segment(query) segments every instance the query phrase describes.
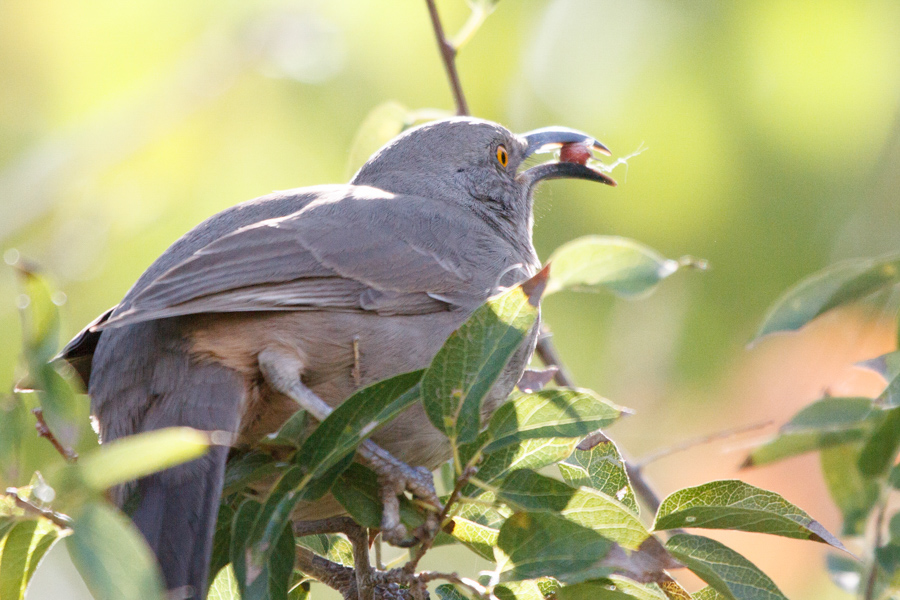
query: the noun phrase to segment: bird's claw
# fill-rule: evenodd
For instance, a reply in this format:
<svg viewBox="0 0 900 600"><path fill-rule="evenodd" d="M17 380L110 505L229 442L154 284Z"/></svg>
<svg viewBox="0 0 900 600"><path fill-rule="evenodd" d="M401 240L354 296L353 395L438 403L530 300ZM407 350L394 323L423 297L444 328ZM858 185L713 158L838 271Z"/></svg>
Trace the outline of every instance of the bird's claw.
<svg viewBox="0 0 900 600"><path fill-rule="evenodd" d="M373 443L364 443L362 448L364 457L378 475L383 509L381 528L383 539L393 545L400 547L410 547L435 534L439 527L437 516L444 508L435 490L432 473L423 467L412 467L394 457ZM426 512L425 522L410 534L406 526L401 522L399 498L406 490L435 510Z"/></svg>

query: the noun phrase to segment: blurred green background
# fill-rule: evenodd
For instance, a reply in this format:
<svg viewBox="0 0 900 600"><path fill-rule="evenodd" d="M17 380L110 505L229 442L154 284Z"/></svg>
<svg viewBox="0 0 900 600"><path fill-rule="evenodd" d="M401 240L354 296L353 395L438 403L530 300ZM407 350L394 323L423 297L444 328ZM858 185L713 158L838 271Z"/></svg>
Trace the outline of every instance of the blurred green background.
<svg viewBox="0 0 900 600"><path fill-rule="evenodd" d="M620 156L645 149L612 172L621 185L613 190L582 182L548 183L537 193L535 243L543 258L563 242L591 232L634 237L672 258L687 254L709 259L711 271L678 273L647 300L629 303L602 296L558 295L543 306L559 348L580 383L638 411L611 434L635 456L695 435L767 419L782 419L826 389L857 393L873 386L847 365L893 348L892 319L844 313L799 336L745 349L769 304L796 280L838 259L900 251L900 1L780 0L714 1L503 0L460 54L458 63L471 111L519 131L557 123L591 132ZM348 180L350 147L369 110L391 99L411 108L453 108L424 3L353 0L67 2L60 0L10 0L0 3L0 252L13 249L42 265L66 296L62 311L67 335L119 300L140 273L176 238L212 213L273 190ZM834 529L813 463L794 461L763 474L736 474L742 442L680 455L649 470L663 492L713 478L740 477L777 490ZM821 573L822 552L790 541L735 543L769 573L789 596L840 598ZM14 379L20 338L13 273L0 268L0 386L7 390ZM470 12L464 0L440 0L438 5L448 31L458 30ZM39 572L31 598L51 597L38 586L58 577L56 550Z"/></svg>

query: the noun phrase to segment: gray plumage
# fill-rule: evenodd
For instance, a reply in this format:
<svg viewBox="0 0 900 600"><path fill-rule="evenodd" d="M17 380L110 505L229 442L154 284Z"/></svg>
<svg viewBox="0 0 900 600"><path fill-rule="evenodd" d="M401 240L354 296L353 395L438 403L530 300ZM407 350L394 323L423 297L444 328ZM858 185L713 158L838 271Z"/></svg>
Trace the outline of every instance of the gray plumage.
<svg viewBox="0 0 900 600"><path fill-rule="evenodd" d="M271 194L227 209L194 228L163 253L143 274L121 302L75 338L63 352L86 381L104 441L152 429L178 425L235 432L249 442L277 428L298 406L269 387L260 374L257 355L269 347L299 358L302 382L332 407L363 385L428 365L448 335L494 292L532 276L540 265L531 241L533 186L542 179L565 176L612 182L589 166L554 163L519 172L523 159L548 143L586 141L603 148L584 134L559 128L517 136L496 124L462 117L426 125L404 133L373 156L349 184L313 187ZM134 496L132 517L159 558L168 586L205 590L211 539L222 483L226 452L220 447L203 458L143 479L127 491ZM404 462L433 468L448 457L445 440L429 423L421 406L415 406L372 436L375 441ZM486 399L485 412L491 412L509 393L529 360L537 327ZM499 160L499 146L507 152L507 165ZM355 365L354 342L360 354Z"/></svg>

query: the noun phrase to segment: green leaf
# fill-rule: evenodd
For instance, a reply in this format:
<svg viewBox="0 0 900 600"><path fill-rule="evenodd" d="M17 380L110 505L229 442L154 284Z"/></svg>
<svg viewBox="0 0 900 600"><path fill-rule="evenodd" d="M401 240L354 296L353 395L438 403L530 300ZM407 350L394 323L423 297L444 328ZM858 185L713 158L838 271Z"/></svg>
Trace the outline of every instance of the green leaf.
<svg viewBox="0 0 900 600"><path fill-rule="evenodd" d="M259 441L259 445L266 446L285 447L290 448L299 449L306 438L310 430L309 424L310 420L307 412L303 410L297 410L275 433L267 435Z"/></svg>
<svg viewBox="0 0 900 600"><path fill-rule="evenodd" d="M638 297L648 294L664 279L677 271L680 266L679 261L664 258L653 250L633 240L608 236L585 236L562 245L553 253L548 261L552 266L553 274L548 285L547 295L563 290L585 291L589 292L608 291L622 297Z"/></svg>
<svg viewBox="0 0 900 600"><path fill-rule="evenodd" d="M281 468L276 460L269 454L258 451L250 451L229 460L226 467L222 497L229 496L242 490L251 484L270 477L280 472Z"/></svg>
<svg viewBox="0 0 900 600"><path fill-rule="evenodd" d="M231 535L230 558L235 577L238 582L239 589L244 593L248 585L248 573L255 585L265 588L266 578L260 578L262 568L251 565L247 557L246 549L248 545L247 532L251 530L262 508L262 504L254 499L246 499L238 508L232 521L231 528Z"/></svg>
<svg viewBox="0 0 900 600"><path fill-rule="evenodd" d="M842 543L806 513L777 494L737 480L723 480L683 489L671 494L660 504L653 530L663 530L690 527L737 530L766 533L785 537L818 541L843 550Z"/></svg>
<svg viewBox="0 0 900 600"><path fill-rule="evenodd" d="M297 539L297 544L306 548L327 559L347 567L354 567L354 560L352 546L348 539L337 534L320 534L316 535L306 536Z"/></svg>
<svg viewBox="0 0 900 600"><path fill-rule="evenodd" d="M118 512L101 503L87 503L75 517L72 534L64 539L72 560L96 600L164 600L165 596L162 579L154 557L140 534L129 520Z"/></svg>
<svg viewBox="0 0 900 600"><path fill-rule="evenodd" d="M220 503L215 529L211 554L210 567L210 573L217 573L232 561L230 551L232 541L231 534L232 522L235 516L235 511L230 505Z"/></svg>
<svg viewBox="0 0 900 600"><path fill-rule="evenodd" d="M453 526L451 536L469 548L477 554L490 561L495 560L493 548L497 545L497 541L499 533L498 529L492 528L457 516L452 518Z"/></svg>
<svg viewBox="0 0 900 600"><path fill-rule="evenodd" d="M891 543L895 544L900 545L900 512L896 512L890 519L888 528L889 532L889 538Z"/></svg>
<svg viewBox="0 0 900 600"><path fill-rule="evenodd" d="M288 600L308 600L310 596L310 583L301 572L295 572L288 595Z"/></svg>
<svg viewBox="0 0 900 600"><path fill-rule="evenodd" d="M29 563L33 546L38 537L37 532L39 524L37 520L26 520L15 523L10 527L0 550L0 598L18 599L23 598L28 579Z"/></svg>
<svg viewBox="0 0 900 600"><path fill-rule="evenodd" d="M208 593L207 600L241 600L240 591L234 572L232 565L229 564L218 571L217 575L213 580Z"/></svg>
<svg viewBox="0 0 900 600"><path fill-rule="evenodd" d="M729 597L720 593L714 588L710 586L707 586L696 592L691 595L693 600L725 600Z"/></svg>
<svg viewBox="0 0 900 600"><path fill-rule="evenodd" d="M551 511L578 524L592 529L629 550L637 550L651 536L638 518L630 509L613 498L586 488L576 489L564 483L523 468L513 472L503 480L498 491L500 499L521 511Z"/></svg>
<svg viewBox="0 0 900 600"><path fill-rule="evenodd" d="M805 407L780 429L776 437L755 449L744 463L745 467L762 465L807 452L849 443L862 439L867 432L878 424L883 418L883 412L874 407L871 398L853 397L825 397Z"/></svg>
<svg viewBox="0 0 900 600"><path fill-rule="evenodd" d="M892 379L882 393L875 399L877 403L885 407L896 407L900 406L900 374Z"/></svg>
<svg viewBox="0 0 900 600"><path fill-rule="evenodd" d="M756 340L772 332L796 330L823 313L843 305L859 300L879 290L900 282L900 259L896 256L874 259L860 259L842 262L831 266L803 280L787 291L770 310L756 336Z"/></svg>
<svg viewBox="0 0 900 600"><path fill-rule="evenodd" d="M896 586L900 585L900 545L890 544L875 548L875 558L885 578L889 581L892 586Z"/></svg>
<svg viewBox="0 0 900 600"><path fill-rule="evenodd" d="M616 446L611 440L607 440L586 451L577 450L568 458L564 462L558 463L559 470L566 482L573 486L580 487L589 487L618 500L635 514L639 514L639 507L630 483L625 467L624 461Z"/></svg>
<svg viewBox="0 0 900 600"><path fill-rule="evenodd" d="M491 441L483 450L488 453L523 440L538 438L584 437L590 433L615 422L626 410L587 390L556 388L525 394L514 392L506 403L500 406L491 419L488 430Z"/></svg>
<svg viewBox="0 0 900 600"><path fill-rule="evenodd" d="M23 352L28 368L28 382L36 389L43 412L43 418L56 438L65 448L74 450L90 430L85 411L76 398L77 381L71 368L66 364L49 364L57 349L60 325L57 307L53 301L53 291L47 281L32 267L21 261L13 265L17 272L22 295L27 301L20 310L23 333Z"/></svg>
<svg viewBox="0 0 900 600"><path fill-rule="evenodd" d="M458 590L457 587L451 584L442 584L436 588L435 592L440 600L469 600L467 596Z"/></svg>
<svg viewBox="0 0 900 600"><path fill-rule="evenodd" d="M19 395L6 395L0 394L0 482L11 484L20 482L21 475L24 475L22 462L24 457L23 441L29 436L34 436L33 423Z"/></svg>
<svg viewBox="0 0 900 600"><path fill-rule="evenodd" d="M787 600L774 583L752 563L741 555L722 544L709 538L682 533L672 536L665 544L668 551L687 567L721 594L727 598L738 600Z"/></svg>
<svg viewBox="0 0 900 600"><path fill-rule="evenodd" d="M891 381L900 375L900 350L899 350L857 363L856 366L870 370L875 372L882 376L886 381Z"/></svg>
<svg viewBox="0 0 900 600"><path fill-rule="evenodd" d="M885 475L894 463L900 444L900 407L897 407L884 411L885 417L879 426L874 430L866 441L861 451L858 464L859 470L864 476L873 478Z"/></svg>
<svg viewBox="0 0 900 600"><path fill-rule="evenodd" d="M483 400L535 322L547 272L542 270L538 275L518 286L489 300L475 311L461 327L451 334L422 377L422 395L424 408L433 425L456 444L474 441L481 429L481 409Z"/></svg>
<svg viewBox="0 0 900 600"><path fill-rule="evenodd" d="M357 463L352 463L340 476L332 489L333 496L356 522L365 527L377 529L381 528L381 520L383 513L383 505L380 499L380 486L377 479L377 475L370 469ZM399 500L401 521L409 527L414 528L422 524L424 519L417 509L415 504L405 496L401 496Z"/></svg>
<svg viewBox="0 0 900 600"><path fill-rule="evenodd" d="M498 545L513 566L512 570L504 572L504 580L520 580L551 576L565 583L577 583L610 575L616 569L603 562L615 545L595 531L558 516L546 513L519 512L511 516L502 526L498 538Z"/></svg>
<svg viewBox="0 0 900 600"><path fill-rule="evenodd" d="M536 580L525 580L523 581L512 581L503 583L494 587L494 595L501 600L544 600L544 596Z"/></svg>
<svg viewBox="0 0 900 600"><path fill-rule="evenodd" d="M312 476L319 476L354 453L357 446L381 426L388 422L419 399L419 389L417 385L424 375L422 370L402 374L372 384L353 394L329 415L304 442L294 459L295 464L304 465Z"/></svg>
<svg viewBox="0 0 900 600"><path fill-rule="evenodd" d="M515 445L505 447L486 455L478 467L477 480L487 483L493 483L503 478L511 471L517 469L528 469L537 470L560 461L569 456L580 441L576 438L552 438L548 439L530 439ZM464 495L472 495L478 489L471 485L463 489Z"/></svg>
<svg viewBox="0 0 900 600"><path fill-rule="evenodd" d="M823 474L831 496L843 516L842 535L862 535L871 511L878 499L880 487L876 482L863 478L857 467L862 446L860 443L837 446L823 449L820 456Z"/></svg>
<svg viewBox="0 0 900 600"><path fill-rule="evenodd" d="M894 465L891 469L889 473L888 480L890 485L895 489L900 489L900 465Z"/></svg>
<svg viewBox="0 0 900 600"><path fill-rule="evenodd" d="M588 581L581 583L561 587L556 596L558 600L635 600L634 596L618 589L612 581L608 580L598 580L596 581Z"/></svg>
<svg viewBox="0 0 900 600"><path fill-rule="evenodd" d="M205 453L211 442L211 434L186 427L172 427L131 435L103 445L92 452L81 457L76 465L69 467L79 471L81 480L96 491L103 491L115 485L133 480L197 458Z"/></svg>

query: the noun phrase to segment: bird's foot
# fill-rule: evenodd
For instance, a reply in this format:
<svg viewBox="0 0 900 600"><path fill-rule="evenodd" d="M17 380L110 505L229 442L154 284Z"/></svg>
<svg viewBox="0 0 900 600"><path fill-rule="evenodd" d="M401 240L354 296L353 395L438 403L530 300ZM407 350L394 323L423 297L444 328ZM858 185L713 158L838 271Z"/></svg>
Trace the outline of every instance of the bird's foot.
<svg viewBox="0 0 900 600"><path fill-rule="evenodd" d="M359 454L372 468L379 477L380 490L383 509L381 528L383 539L394 546L408 547L434 535L439 527L437 515L442 511L443 507L436 492L431 472L423 467L411 467L367 439L359 448ZM410 534L406 526L401 522L399 498L406 490L433 509L426 511L425 522Z"/></svg>

